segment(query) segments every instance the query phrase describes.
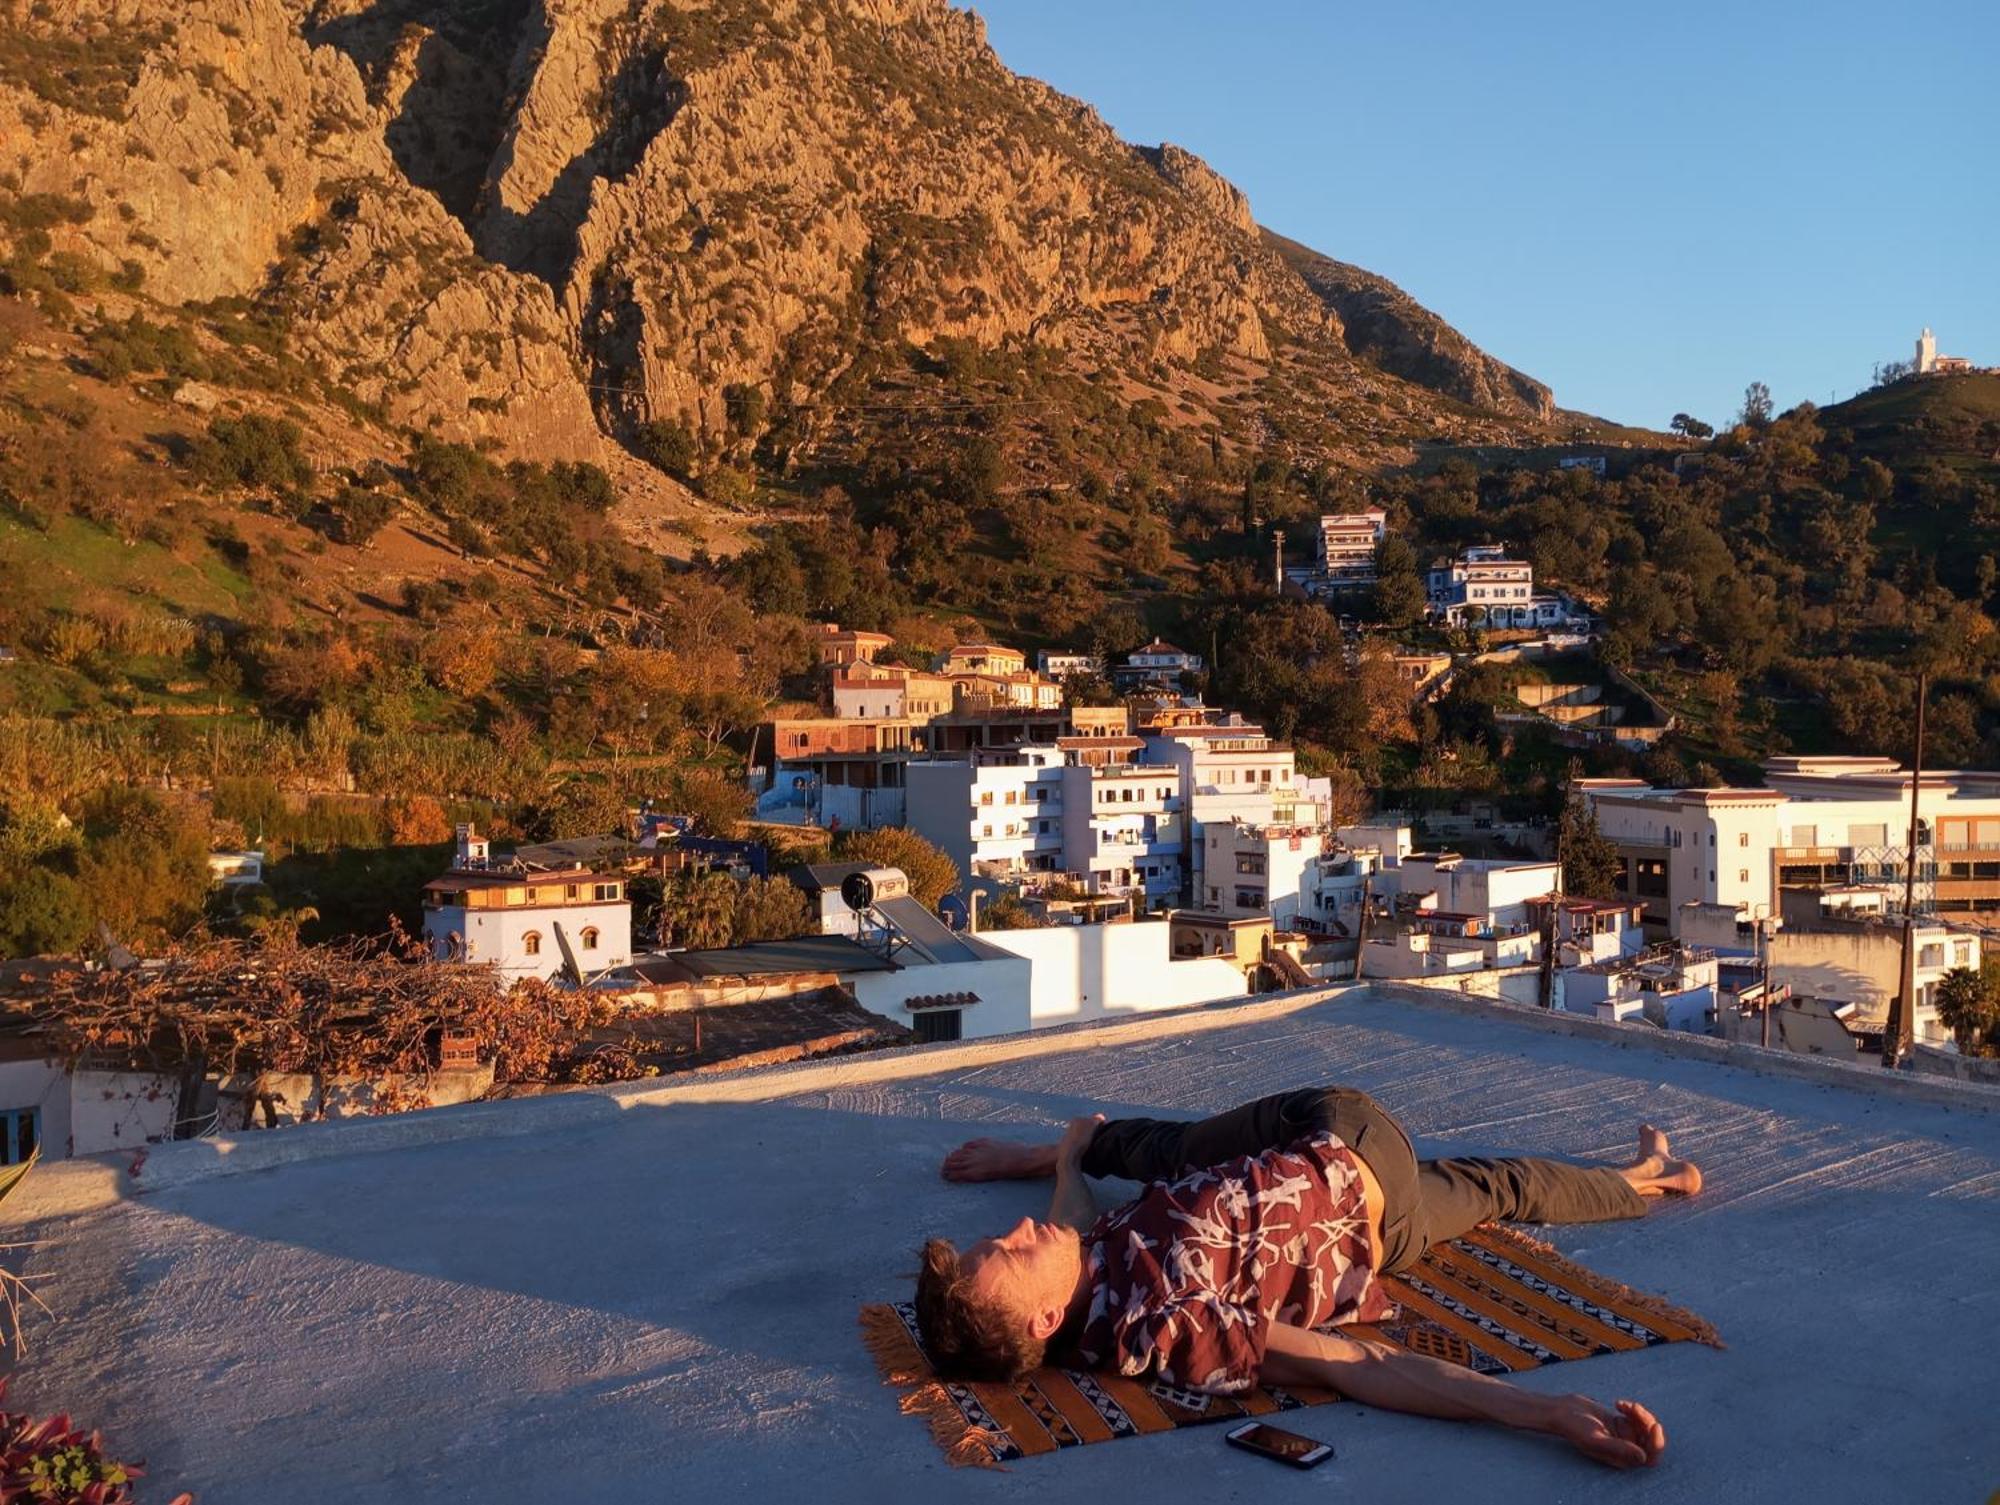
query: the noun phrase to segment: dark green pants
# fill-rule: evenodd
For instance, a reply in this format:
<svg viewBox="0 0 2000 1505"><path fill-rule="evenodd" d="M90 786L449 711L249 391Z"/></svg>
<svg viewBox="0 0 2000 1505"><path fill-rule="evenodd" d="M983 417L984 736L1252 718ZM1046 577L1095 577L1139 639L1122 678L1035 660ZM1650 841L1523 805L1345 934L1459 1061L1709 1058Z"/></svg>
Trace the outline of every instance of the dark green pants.
<svg viewBox="0 0 2000 1505"><path fill-rule="evenodd" d="M1117 1119L1100 1126L1081 1164L1087 1175L1145 1181L1171 1179L1182 1172L1281 1147L1314 1133L1330 1130L1367 1162L1384 1193L1384 1274L1412 1266L1432 1244L1456 1237L1483 1222L1580 1223L1640 1217L1646 1202L1615 1170L1534 1158L1417 1160L1407 1133L1379 1103L1358 1089L1324 1088L1276 1094L1204 1120Z"/></svg>

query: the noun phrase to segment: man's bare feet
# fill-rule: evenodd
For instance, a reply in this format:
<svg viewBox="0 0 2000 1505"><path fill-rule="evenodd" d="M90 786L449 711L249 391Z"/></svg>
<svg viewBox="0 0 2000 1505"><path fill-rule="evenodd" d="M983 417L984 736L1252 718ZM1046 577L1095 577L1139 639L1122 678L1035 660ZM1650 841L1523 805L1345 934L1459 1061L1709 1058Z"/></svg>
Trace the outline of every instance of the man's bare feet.
<svg viewBox="0 0 2000 1505"><path fill-rule="evenodd" d="M1025 1144L983 1138L970 1141L948 1154L943 1163L942 1174L947 1181L976 1182L1009 1179L1036 1179L1053 1175L1055 1170L1055 1146Z"/></svg>
<svg viewBox="0 0 2000 1505"><path fill-rule="evenodd" d="M1638 1156L1630 1165L1621 1168L1621 1174L1643 1196L1692 1195L1702 1190L1703 1176L1694 1162L1673 1159L1667 1134L1649 1124L1642 1124L1639 1131Z"/></svg>

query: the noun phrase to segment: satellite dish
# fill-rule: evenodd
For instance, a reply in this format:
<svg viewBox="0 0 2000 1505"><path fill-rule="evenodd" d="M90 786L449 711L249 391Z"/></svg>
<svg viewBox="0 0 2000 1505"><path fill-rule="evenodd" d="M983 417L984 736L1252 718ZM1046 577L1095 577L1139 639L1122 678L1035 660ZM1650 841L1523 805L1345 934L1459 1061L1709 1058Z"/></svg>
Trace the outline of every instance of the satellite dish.
<svg viewBox="0 0 2000 1505"><path fill-rule="evenodd" d="M856 871L847 875L842 881L840 890L842 898L849 908L857 912L864 912L875 906L875 880L869 871Z"/></svg>

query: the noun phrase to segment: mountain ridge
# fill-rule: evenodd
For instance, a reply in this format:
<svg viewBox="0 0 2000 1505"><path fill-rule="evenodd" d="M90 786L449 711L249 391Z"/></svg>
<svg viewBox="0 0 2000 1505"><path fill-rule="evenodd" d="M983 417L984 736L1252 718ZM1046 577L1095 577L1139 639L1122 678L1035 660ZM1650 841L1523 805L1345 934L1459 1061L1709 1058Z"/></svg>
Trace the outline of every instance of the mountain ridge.
<svg viewBox="0 0 2000 1505"><path fill-rule="evenodd" d="M63 20L13 0L14 39L0 50L0 130L28 145L9 167L20 195L86 204L88 215L47 228L48 243L112 276L123 268L168 308L247 298L284 312L302 353L391 421L537 458L598 458L650 421L685 422L712 451L730 440L729 390L755 387L772 415L821 403L860 352L958 339L1060 350L1071 369L1131 372L1237 357L1271 369L1325 368L1299 380L1324 410L1366 409L1382 376L1413 384L1388 432L1406 442L1440 426L1495 439L1550 423L1549 390L1485 354L1390 283L1261 230L1243 193L1182 147L1127 145L1088 106L1004 68L976 15L937 0L488 0L461 6L442 0L82 0L74 17L96 60L88 81L57 66ZM1211 409L1197 419L1231 448L1254 449L1261 429Z"/></svg>

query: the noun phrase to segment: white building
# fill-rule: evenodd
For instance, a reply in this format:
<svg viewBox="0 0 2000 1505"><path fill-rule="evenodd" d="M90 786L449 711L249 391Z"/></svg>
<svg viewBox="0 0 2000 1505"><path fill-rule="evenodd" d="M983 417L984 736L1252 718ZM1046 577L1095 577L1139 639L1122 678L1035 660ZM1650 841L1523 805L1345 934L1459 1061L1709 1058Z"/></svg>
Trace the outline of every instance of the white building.
<svg viewBox="0 0 2000 1505"><path fill-rule="evenodd" d="M1783 757L1765 763L1766 789L1655 790L1636 780L1598 779L1580 781L1604 834L1617 845L1626 870L1624 893L1647 902L1646 922L1658 933L1669 932L1682 906L1693 900L1731 905L1744 914L1815 916L1824 891L1883 888L1898 909L1910 854L1911 774L1887 758ZM2000 910L2000 772L1928 770L1917 794L1916 901L1920 914L1969 915Z"/></svg>
<svg viewBox="0 0 2000 1505"><path fill-rule="evenodd" d="M1063 769L1062 868L1092 894L1141 894L1145 909L1166 909L1178 901L1185 877L1186 825L1177 771L1170 767L1116 763L1097 766L1068 765Z"/></svg>
<svg viewBox="0 0 2000 1505"><path fill-rule="evenodd" d="M1592 779L1580 781L1581 791L1592 807L1601 833L1618 849L1621 865L1621 894L1644 904L1644 922L1658 934L1680 935L1681 907L1691 902L1725 905L1743 914L1775 914L1773 858L1787 797L1771 789L1654 789L1637 780Z"/></svg>
<svg viewBox="0 0 2000 1505"><path fill-rule="evenodd" d="M1205 665L1203 657L1156 638L1145 646L1132 652L1113 672L1114 681L1121 690L1148 686L1169 689L1178 688L1183 675L1201 673Z"/></svg>
<svg viewBox="0 0 2000 1505"><path fill-rule="evenodd" d="M908 825L952 858L962 875L984 874L1000 876L1031 872L1063 872L1063 757L1053 745L1027 745L1000 749L975 749L964 759L916 759L906 768L906 805Z"/></svg>
<svg viewBox="0 0 2000 1505"><path fill-rule="evenodd" d="M1342 590L1371 586L1376 581L1376 552L1386 535L1386 513L1380 509L1351 513L1324 515L1320 517L1317 539L1317 571L1327 590Z"/></svg>
<svg viewBox="0 0 2000 1505"><path fill-rule="evenodd" d="M1318 826L1251 823L1236 819L1206 823L1203 833L1202 886L1195 897L1200 908L1234 918L1269 915L1280 929L1296 929L1303 923L1323 929L1326 915L1321 900L1322 861L1328 853L1331 836ZM1357 907L1359 878L1354 879Z"/></svg>
<svg viewBox="0 0 2000 1505"><path fill-rule="evenodd" d="M1320 823L1311 786L1300 788L1294 749L1267 736L1261 727L1246 723L1178 727L1156 732L1146 738L1147 761L1177 770L1192 862L1190 881L1199 900L1206 901L1204 834L1209 823L1238 821L1258 826Z"/></svg>
<svg viewBox="0 0 2000 1505"><path fill-rule="evenodd" d="M1646 947L1641 919L1643 907L1638 901L1592 899L1553 895L1530 907L1530 923L1539 931L1544 921L1546 904L1555 904L1555 934L1558 967L1567 969L1635 956Z"/></svg>
<svg viewBox="0 0 2000 1505"><path fill-rule="evenodd" d="M1185 881L1186 833L1180 780L1174 768L1115 762L1084 762L1089 749L1068 751L1051 744L975 750L964 760L917 760L908 766L909 826L951 856L963 875L1006 878L1035 874L1066 878L1094 894L1137 894L1144 908L1159 910L1176 902Z"/></svg>
<svg viewBox="0 0 2000 1505"><path fill-rule="evenodd" d="M1170 952L1170 926L1160 922L1089 924L967 934L952 931L908 895L906 881L897 869L871 871L877 904L866 917L857 916L840 898L840 883L861 864L828 864L793 878L819 899L822 933L850 937L859 944L848 966L827 962L864 1008L907 1025L923 1041L968 1039L1242 996L1249 990L1245 972L1233 962L1216 956L1175 959ZM791 947L803 953L823 942Z"/></svg>
<svg viewBox="0 0 2000 1505"><path fill-rule="evenodd" d="M1376 892L1395 896L1410 911L1434 910L1446 913L1476 916L1499 931L1524 931L1533 928L1532 902L1561 890L1560 866L1557 862L1502 859L1470 859L1453 852L1408 853L1383 873Z"/></svg>
<svg viewBox="0 0 2000 1505"><path fill-rule="evenodd" d="M1613 1022L1645 1021L1666 1030L1706 1034L1717 1034L1719 963L1714 952L1673 942L1630 956L1623 956L1564 972L1562 1008Z"/></svg>
<svg viewBox="0 0 2000 1505"><path fill-rule="evenodd" d="M1450 623L1509 625L1515 609L1529 607L1533 596L1533 571L1530 563L1508 557L1504 547L1482 545L1465 548L1457 557L1435 560L1428 573L1427 592L1432 613Z"/></svg>
<svg viewBox="0 0 2000 1505"><path fill-rule="evenodd" d="M487 841L468 824L458 826L456 857L449 872L425 886L423 930L435 956L489 963L511 978L554 978L573 962L584 978L631 962L631 912L622 875L600 873L585 867L542 868L490 856Z"/></svg>
<svg viewBox="0 0 2000 1505"><path fill-rule="evenodd" d="M1052 680L1058 680L1071 675L1090 676L1102 673L1102 661L1096 654L1043 650L1037 654L1037 668L1040 674Z"/></svg>

